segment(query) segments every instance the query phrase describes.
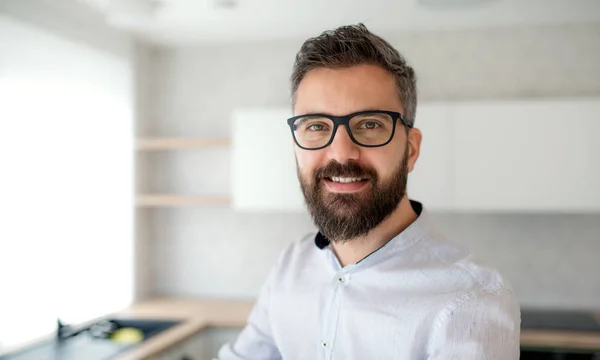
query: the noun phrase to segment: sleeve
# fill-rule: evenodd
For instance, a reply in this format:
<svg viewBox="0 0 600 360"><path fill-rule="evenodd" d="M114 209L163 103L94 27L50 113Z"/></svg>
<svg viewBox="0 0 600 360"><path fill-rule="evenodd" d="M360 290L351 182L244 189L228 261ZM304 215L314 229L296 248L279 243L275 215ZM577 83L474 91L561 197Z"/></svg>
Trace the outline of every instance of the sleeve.
<svg viewBox="0 0 600 360"><path fill-rule="evenodd" d="M494 293L487 292L467 295L444 310L434 324L428 344L428 360L518 360L520 356L520 309L514 293L505 289Z"/></svg>
<svg viewBox="0 0 600 360"><path fill-rule="evenodd" d="M269 317L269 307L270 295L274 272L274 268L261 290L257 301L250 313L246 325L242 330L235 341L223 345L219 351L216 360L280 360L282 357L279 352L273 338Z"/></svg>

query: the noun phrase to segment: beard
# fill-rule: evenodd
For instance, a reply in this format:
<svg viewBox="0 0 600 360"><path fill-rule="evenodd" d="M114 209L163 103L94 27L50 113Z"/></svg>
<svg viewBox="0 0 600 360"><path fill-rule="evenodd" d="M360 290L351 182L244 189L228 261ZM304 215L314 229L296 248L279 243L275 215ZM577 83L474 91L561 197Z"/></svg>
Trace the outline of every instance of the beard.
<svg viewBox="0 0 600 360"><path fill-rule="evenodd" d="M308 209L315 224L323 235L333 242L342 243L366 235L388 217L397 207L404 196L406 191L408 172L408 148L405 152L401 162L388 179L381 179L373 168L361 166L355 162L349 162L343 165L336 161L332 161L325 166L316 170L312 176L306 179L298 168L298 176ZM323 183L323 179L332 177L366 178L368 188L355 193L335 193L327 191Z"/></svg>

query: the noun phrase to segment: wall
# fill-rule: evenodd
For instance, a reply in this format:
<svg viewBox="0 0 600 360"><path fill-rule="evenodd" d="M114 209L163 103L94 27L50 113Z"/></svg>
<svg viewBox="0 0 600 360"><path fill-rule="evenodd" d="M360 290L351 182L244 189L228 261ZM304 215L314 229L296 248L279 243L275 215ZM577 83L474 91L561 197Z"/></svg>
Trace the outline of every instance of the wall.
<svg viewBox="0 0 600 360"><path fill-rule="evenodd" d="M132 42L130 37L108 26L102 17L81 1L77 0L62 0L58 1L52 0L1 0L0 5L0 13L4 13L22 21L33 24L42 30L50 32L63 38L123 57L130 57Z"/></svg>
<svg viewBox="0 0 600 360"><path fill-rule="evenodd" d="M2 169L0 192L0 313L0 352L55 331L57 317L68 323L79 323L120 309L130 304L133 297L133 190L133 103L130 59L92 46L88 46L0 12L0 135L0 162Z"/></svg>
<svg viewBox="0 0 600 360"><path fill-rule="evenodd" d="M147 133L145 129L149 126L149 122L144 120L151 117L151 107L155 77L152 72L152 60L155 54L155 50L149 46L137 43L134 48L133 60L134 73L133 77L135 92L135 134ZM149 244L151 217L152 213L146 209L140 208L136 210L135 223L135 275L135 299L143 299L150 295L154 286L154 279L153 266L148 265L153 263L152 248ZM135 162L135 171L136 175L135 186L138 190L143 188L147 178L151 177L150 158L142 156L137 158Z"/></svg>
<svg viewBox="0 0 600 360"><path fill-rule="evenodd" d="M421 101L431 100L600 95L600 23L591 24L429 33L402 34L386 38L404 54L417 71ZM143 210L150 224L147 241L152 260L147 266L155 287L150 292L170 294L254 298L276 256L290 242L312 228L311 220L305 214L237 214L224 207ZM302 41L294 41L166 49L154 54L148 66L154 83L146 122L139 135L207 137L230 135L229 114L237 106L285 106L289 104L289 77L295 54ZM467 245L492 265L498 267L513 284L524 306L597 307L600 296L600 263L594 255L600 252L600 215L434 214L440 226L453 240ZM149 166L148 177L141 183L139 191L227 194L230 186L229 151L225 150L143 154L140 159Z"/></svg>

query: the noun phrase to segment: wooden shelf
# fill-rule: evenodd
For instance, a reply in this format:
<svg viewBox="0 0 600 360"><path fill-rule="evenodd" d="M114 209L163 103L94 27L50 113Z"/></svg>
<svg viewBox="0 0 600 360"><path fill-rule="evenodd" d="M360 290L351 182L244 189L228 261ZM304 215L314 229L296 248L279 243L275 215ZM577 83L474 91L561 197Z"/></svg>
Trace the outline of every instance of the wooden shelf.
<svg viewBox="0 0 600 360"><path fill-rule="evenodd" d="M161 194L139 194L136 199L136 207L174 207L193 206L216 205L230 205L230 198L225 196L193 195L183 195Z"/></svg>
<svg viewBox="0 0 600 360"><path fill-rule="evenodd" d="M181 138L171 137L173 138L166 137L160 138L138 138L136 141L136 150L141 151L177 150L192 149L216 147L230 147L230 140L225 138L204 139L198 138Z"/></svg>

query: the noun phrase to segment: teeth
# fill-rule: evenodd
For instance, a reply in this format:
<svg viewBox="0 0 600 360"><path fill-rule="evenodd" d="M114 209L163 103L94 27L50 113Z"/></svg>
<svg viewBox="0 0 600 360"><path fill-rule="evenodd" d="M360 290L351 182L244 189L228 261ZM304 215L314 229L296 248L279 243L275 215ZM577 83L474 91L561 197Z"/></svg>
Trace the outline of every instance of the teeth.
<svg viewBox="0 0 600 360"><path fill-rule="evenodd" d="M361 178L353 178L337 177L333 177L330 179L334 182L347 183L354 182L358 182L364 180Z"/></svg>

